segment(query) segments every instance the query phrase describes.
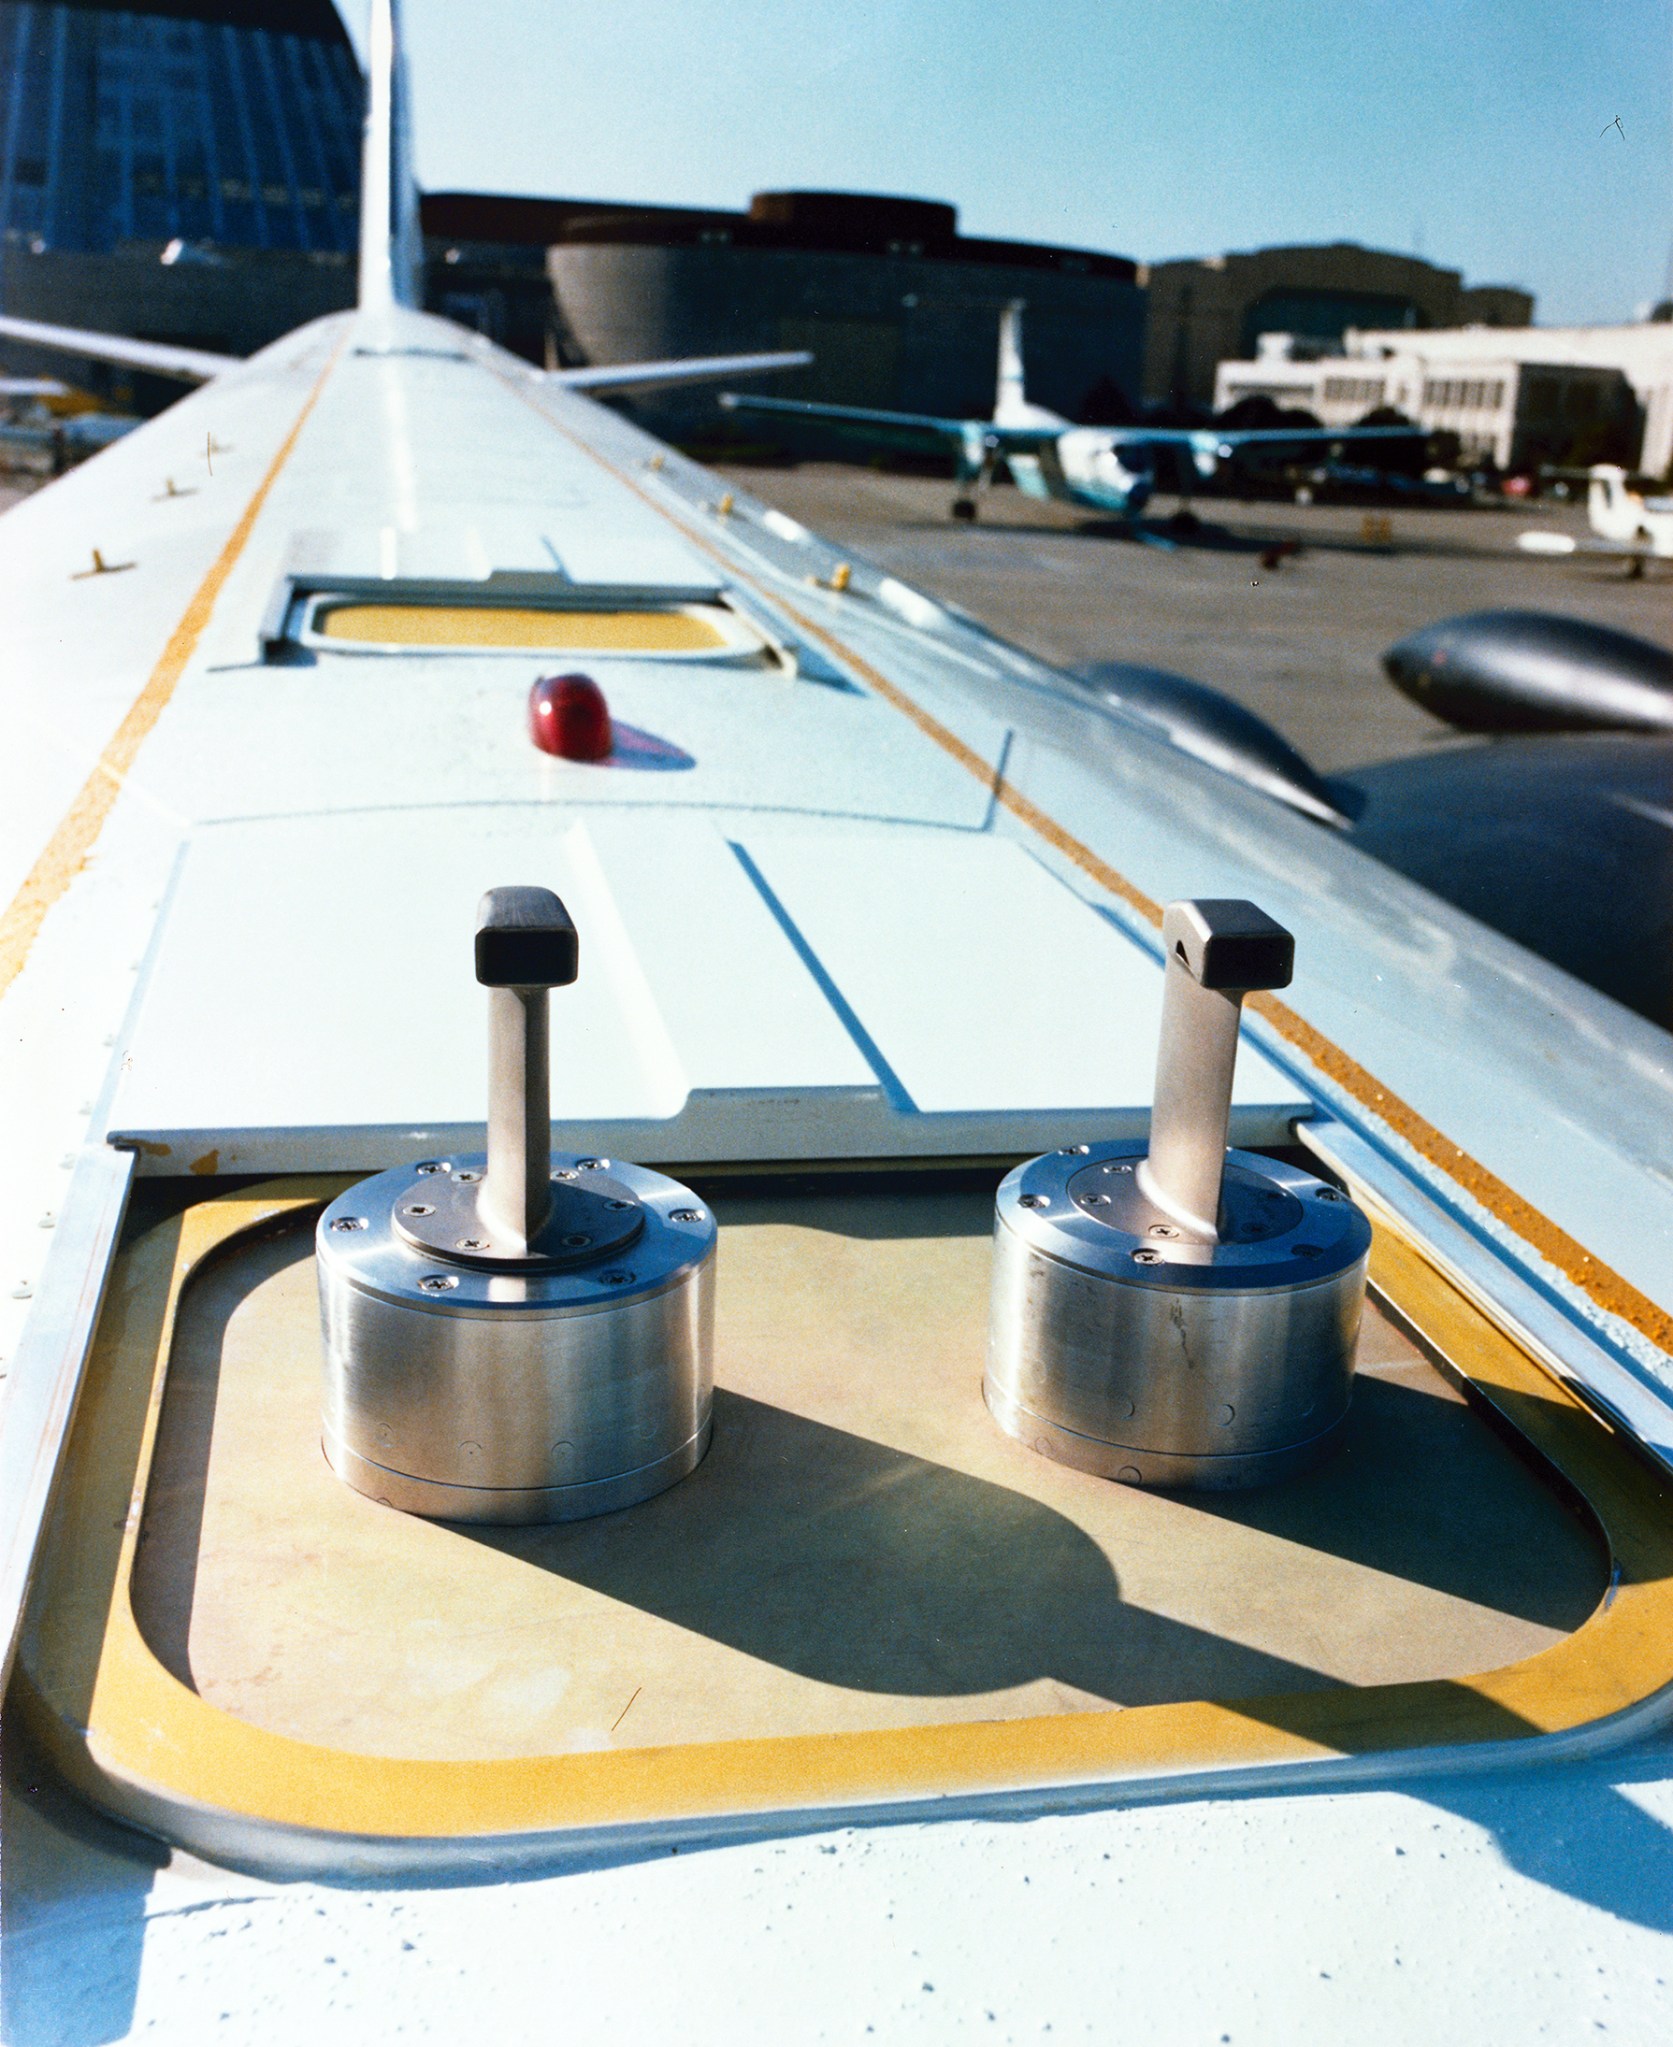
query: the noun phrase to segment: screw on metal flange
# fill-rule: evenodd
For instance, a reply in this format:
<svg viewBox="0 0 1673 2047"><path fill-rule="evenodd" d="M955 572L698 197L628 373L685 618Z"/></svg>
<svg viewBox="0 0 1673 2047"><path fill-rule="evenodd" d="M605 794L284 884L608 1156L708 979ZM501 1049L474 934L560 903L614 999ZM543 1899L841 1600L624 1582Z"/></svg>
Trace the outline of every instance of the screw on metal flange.
<svg viewBox="0 0 1673 2047"><path fill-rule="evenodd" d="M1177 1227L1166 1223L1157 1223L1149 1226L1149 1234L1160 1238L1173 1238L1178 1237L1180 1233Z"/></svg>
<svg viewBox="0 0 1673 2047"><path fill-rule="evenodd" d="M1161 1253L1153 1248L1143 1247L1138 1247L1131 1252L1132 1261L1144 1264L1153 1264L1161 1261Z"/></svg>
<svg viewBox="0 0 1673 2047"><path fill-rule="evenodd" d="M633 1272L622 1270L612 1270L601 1275L602 1283L614 1287L631 1284L634 1278Z"/></svg>
<svg viewBox="0 0 1673 2047"><path fill-rule="evenodd" d="M1099 1193L1089 1193L1079 1197L1081 1205L1087 1207L1096 1207L1110 1205L1110 1198L1107 1194Z"/></svg>
<svg viewBox="0 0 1673 2047"><path fill-rule="evenodd" d="M635 1204L629 1200L623 1199L611 1199L605 1204L609 1211L620 1212L630 1210Z"/></svg>
<svg viewBox="0 0 1673 2047"><path fill-rule="evenodd" d="M342 1216L333 1219L329 1227L335 1232L350 1232L362 1230L367 1227L367 1220L361 1217Z"/></svg>
<svg viewBox="0 0 1673 2047"><path fill-rule="evenodd" d="M1035 1194L1026 1194L1019 1197L1019 1206L1035 1210L1044 1208L1049 1205L1049 1197Z"/></svg>
<svg viewBox="0 0 1673 2047"><path fill-rule="evenodd" d="M428 1274L419 1278L417 1285L420 1290L430 1293L439 1293L456 1289L459 1283L457 1278L450 1275Z"/></svg>
<svg viewBox="0 0 1673 2047"><path fill-rule="evenodd" d="M585 1157L577 1160L577 1171L589 1171L600 1170L608 1166L608 1160L596 1157Z"/></svg>
<svg viewBox="0 0 1673 2047"><path fill-rule="evenodd" d="M703 1220L703 1213L700 1209L688 1208L681 1208L670 1211L670 1220L680 1223L695 1223Z"/></svg>
<svg viewBox="0 0 1673 2047"><path fill-rule="evenodd" d="M563 1242L567 1248L577 1249L589 1246L593 1240L589 1234L583 1233L572 1233L564 1237Z"/></svg>
<svg viewBox="0 0 1673 2047"><path fill-rule="evenodd" d="M418 1175L429 1176L445 1173L448 1169L447 1163L436 1161L426 1161L418 1163L415 1170Z"/></svg>
<svg viewBox="0 0 1673 2047"><path fill-rule="evenodd" d="M1083 1156L1089 1153L1090 1147L1086 1144L1076 1144L1059 1147L1059 1155L1068 1156Z"/></svg>
<svg viewBox="0 0 1673 2047"><path fill-rule="evenodd" d="M459 1241L458 1248L462 1250L474 1252L486 1251L491 1248L490 1241L477 1237L470 1237Z"/></svg>
<svg viewBox="0 0 1673 2047"><path fill-rule="evenodd" d="M458 1182L465 1184L471 1184L479 1182L482 1178L481 1172L476 1170L462 1170L455 1176Z"/></svg>
<svg viewBox="0 0 1673 2047"><path fill-rule="evenodd" d="M420 1217L425 1217L435 1213L434 1204L424 1203L407 1204L405 1211L409 1216Z"/></svg>
<svg viewBox="0 0 1673 2047"><path fill-rule="evenodd" d="M554 1181L572 1181L578 1176L573 1169L556 1169L551 1176Z"/></svg>
<svg viewBox="0 0 1673 2047"><path fill-rule="evenodd" d="M1347 1198L1342 1192L1332 1187L1324 1186L1315 1190L1315 1198L1321 1201L1336 1203L1343 1203Z"/></svg>

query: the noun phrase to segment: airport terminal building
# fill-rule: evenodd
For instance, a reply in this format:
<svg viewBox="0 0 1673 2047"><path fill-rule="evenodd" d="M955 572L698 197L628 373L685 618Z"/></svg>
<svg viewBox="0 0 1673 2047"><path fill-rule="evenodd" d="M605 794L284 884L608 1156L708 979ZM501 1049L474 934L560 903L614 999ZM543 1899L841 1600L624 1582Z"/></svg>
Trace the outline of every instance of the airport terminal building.
<svg viewBox="0 0 1673 2047"><path fill-rule="evenodd" d="M15 316L93 327L244 355L307 319L353 302L363 88L358 63L332 0L125 0L125 4L89 5L82 0L0 0L0 305Z"/></svg>

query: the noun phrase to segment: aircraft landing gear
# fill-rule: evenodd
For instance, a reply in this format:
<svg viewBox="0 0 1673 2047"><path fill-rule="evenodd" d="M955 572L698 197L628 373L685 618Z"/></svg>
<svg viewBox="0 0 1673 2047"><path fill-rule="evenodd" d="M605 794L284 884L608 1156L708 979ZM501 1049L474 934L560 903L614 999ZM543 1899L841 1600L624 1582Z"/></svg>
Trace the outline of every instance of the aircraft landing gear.
<svg viewBox="0 0 1673 2047"><path fill-rule="evenodd" d="M950 516L956 521L973 524L978 516L979 503L982 493L992 485L999 452L995 446L984 446L978 460L974 450L967 446L957 465L955 479L955 495L950 508Z"/></svg>

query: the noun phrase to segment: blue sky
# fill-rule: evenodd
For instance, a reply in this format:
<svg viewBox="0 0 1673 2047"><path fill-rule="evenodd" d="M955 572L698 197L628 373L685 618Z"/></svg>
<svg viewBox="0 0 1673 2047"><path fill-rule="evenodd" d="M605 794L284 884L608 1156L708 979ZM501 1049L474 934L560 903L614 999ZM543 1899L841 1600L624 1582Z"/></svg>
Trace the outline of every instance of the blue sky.
<svg viewBox="0 0 1673 2047"><path fill-rule="evenodd" d="M737 207L756 189L795 186L857 188L951 199L967 232L1072 243L1153 258L1339 237L1428 256L1478 282L1513 282L1536 292L1541 321L1630 318L1638 303L1666 295L1673 228L1673 0L1028 0L473 0L405 0L421 176L425 185ZM343 0L356 34L363 0Z"/></svg>

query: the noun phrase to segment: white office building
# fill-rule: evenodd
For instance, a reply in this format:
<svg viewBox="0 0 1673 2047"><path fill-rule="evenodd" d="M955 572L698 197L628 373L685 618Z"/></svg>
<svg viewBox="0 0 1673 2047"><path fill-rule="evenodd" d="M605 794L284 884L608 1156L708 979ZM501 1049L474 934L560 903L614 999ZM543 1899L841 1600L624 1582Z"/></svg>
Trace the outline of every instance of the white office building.
<svg viewBox="0 0 1673 2047"><path fill-rule="evenodd" d="M1215 404L1217 411L1255 394L1314 413L1326 426L1350 426L1381 405L1397 409L1427 429L1457 432L1464 460L1489 458L1508 470L1620 427L1639 446L1621 450L1635 467L1658 476L1673 466L1673 323L1658 321L1616 327L1348 331L1341 352L1320 356L1280 335L1264 336L1254 361L1222 361L1216 375Z"/></svg>

